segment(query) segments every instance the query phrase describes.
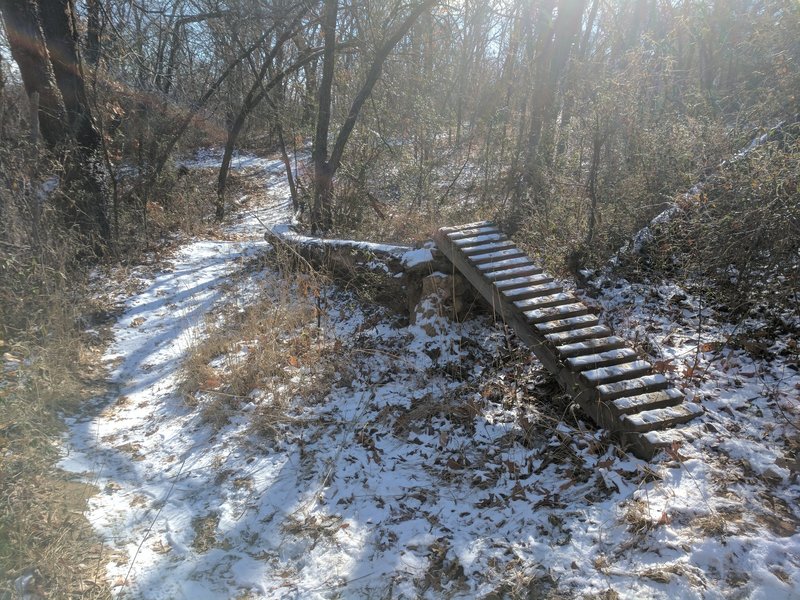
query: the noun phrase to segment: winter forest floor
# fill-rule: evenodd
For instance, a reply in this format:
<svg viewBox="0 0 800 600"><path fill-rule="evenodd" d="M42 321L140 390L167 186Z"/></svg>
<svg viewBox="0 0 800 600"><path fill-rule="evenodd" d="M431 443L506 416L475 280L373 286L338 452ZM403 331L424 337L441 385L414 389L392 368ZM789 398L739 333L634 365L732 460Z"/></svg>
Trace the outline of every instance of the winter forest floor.
<svg viewBox="0 0 800 600"><path fill-rule="evenodd" d="M104 359L116 390L70 421L60 466L101 490L89 502L88 518L106 544L108 577L116 598L236 598L800 598L800 485L795 457L800 445L798 342L791 332L756 338L756 346L730 341L767 326L759 322L731 325L674 282L632 283L605 274L592 301L616 331L635 342L706 414L690 425L696 439L647 463L622 452L566 400L538 361L486 314L456 323L432 311L414 325L321 276L289 270L263 238L264 225L287 222L291 214L281 161L245 157L236 166L263 179L262 193L244 197L223 230L184 243L151 265L95 273L96 294L123 307ZM211 167L219 157L210 152L187 166Z"/></svg>

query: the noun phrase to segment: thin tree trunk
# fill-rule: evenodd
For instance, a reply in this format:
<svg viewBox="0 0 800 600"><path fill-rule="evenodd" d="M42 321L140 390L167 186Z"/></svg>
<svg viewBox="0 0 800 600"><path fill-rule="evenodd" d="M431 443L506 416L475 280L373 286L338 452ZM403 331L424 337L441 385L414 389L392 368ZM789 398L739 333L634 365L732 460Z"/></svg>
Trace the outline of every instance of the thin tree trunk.
<svg viewBox="0 0 800 600"><path fill-rule="evenodd" d="M86 45L86 62L93 67L97 67L99 65L102 49L102 34L103 24L100 7L101 0L87 0L86 6L87 16Z"/></svg>
<svg viewBox="0 0 800 600"><path fill-rule="evenodd" d="M587 185L590 202L590 210L586 241L587 245L590 245L594 239L597 217L597 207L598 203L597 192L597 178L601 153L604 140L604 136L597 128L594 133L592 145L592 157L588 181Z"/></svg>
<svg viewBox="0 0 800 600"><path fill-rule="evenodd" d="M422 13L436 4L439 0L426 0L417 6L388 38L377 51L366 77L365 81L352 103L347 116L338 134L329 160L327 160L327 136L330 118L331 91L335 58L335 50L336 0L326 0L326 16L323 26L325 33L325 52L323 64L323 79L320 89L320 99L319 116L314 148L314 208L312 214L312 232L327 231L332 227L333 178L340 165L344 150L363 106L380 77L385 61L392 50L407 33Z"/></svg>
<svg viewBox="0 0 800 600"><path fill-rule="evenodd" d="M330 207L332 191L332 177L327 160L328 152L328 135L330 123L333 78L334 74L336 45L336 27L338 8L338 0L325 0L322 27L322 32L324 39L323 71L319 91L318 113L312 157L314 172L314 201L312 209L311 222L312 234L327 229L326 225L330 222Z"/></svg>

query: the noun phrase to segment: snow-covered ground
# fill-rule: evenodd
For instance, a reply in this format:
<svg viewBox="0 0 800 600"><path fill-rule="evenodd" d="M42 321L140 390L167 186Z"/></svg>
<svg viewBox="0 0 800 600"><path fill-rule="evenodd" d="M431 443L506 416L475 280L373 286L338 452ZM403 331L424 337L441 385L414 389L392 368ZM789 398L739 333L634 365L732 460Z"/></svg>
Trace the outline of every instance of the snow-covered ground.
<svg viewBox="0 0 800 600"><path fill-rule="evenodd" d="M610 281L598 300L611 324L635 340L707 414L690 427L696 439L648 464L623 453L568 406L539 364L485 315L456 324L438 315L435 297L413 326L336 288L327 289L321 336L337 348L339 372L323 399L291 398L286 421L268 438L251 433L251 417L267 399L255 393L228 424L216 430L188 406L178 389L179 368L191 345L202 337L205 315L243 306L281 283L277 272L243 268L250 257L271 251L262 240L263 226L289 221L289 199L280 161L240 157L239 166L262 169L267 195L264 203L249 202L230 227L237 241L195 241L179 249L159 274L138 273L140 291L128 297L106 357L119 390L96 416L72 421L62 466L95 482L102 491L90 501L89 518L110 548L108 574L116 594L126 598L437 598L583 596L638 598L800 598L800 546L797 465L800 381L796 340L787 335L765 344L761 356L728 345L735 332L675 285L645 286ZM219 155L207 155L187 165L213 167ZM197 544L198 528L204 528L207 544Z"/></svg>

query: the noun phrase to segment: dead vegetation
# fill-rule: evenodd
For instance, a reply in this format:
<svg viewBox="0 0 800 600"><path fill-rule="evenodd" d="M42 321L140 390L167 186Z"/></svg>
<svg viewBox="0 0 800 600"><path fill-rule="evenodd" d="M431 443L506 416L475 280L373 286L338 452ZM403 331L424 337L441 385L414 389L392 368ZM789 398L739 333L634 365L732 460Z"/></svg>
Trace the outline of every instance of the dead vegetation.
<svg viewBox="0 0 800 600"><path fill-rule="evenodd" d="M54 331L40 344L18 341L4 347L0 380L0 496L0 598L23 596L47 598L108 598L110 593L104 577L105 564L110 558L109 553L96 537L84 514L86 502L96 491L90 484L77 482L55 468L59 455L55 442L65 429L60 416L77 414L87 400L105 393L104 372L98 367L100 346L91 346L67 330L58 335Z"/></svg>
<svg viewBox="0 0 800 600"><path fill-rule="evenodd" d="M96 536L84 515L88 499L97 492L91 485L80 483L56 468L64 428L63 417L79 415L89 409L90 401L107 393L102 355L109 338L108 328L118 310L112 301L89 288L89 272L93 265L86 262L78 235L62 227L47 196L57 180L44 180L40 174L52 170L29 147L10 152L0 150L0 382L0 599L29 596L47 598L108 598L111 594L105 578L105 564L112 558ZM123 264L158 263L184 234L213 234L214 228L207 216L212 204L209 193L210 172L171 173L163 183L162 201L148 204L143 211L133 204L117 206L117 244L108 264L96 266L128 293L136 293L137 281ZM232 194L258 193L256 183L235 177Z"/></svg>
<svg viewBox="0 0 800 600"><path fill-rule="evenodd" d="M279 280L268 271L253 300L245 306L228 305L223 313L207 317L204 334L190 350L184 362L181 389L188 405L199 409L205 422L220 430L247 403L256 403L251 423L252 430L266 436L273 436L282 425L292 421L286 410L290 401L299 395L308 404L313 404L325 395L337 372L336 365L341 359L342 343L331 340L320 325L327 279L304 264L301 268L290 264L288 256L268 261L284 275Z"/></svg>

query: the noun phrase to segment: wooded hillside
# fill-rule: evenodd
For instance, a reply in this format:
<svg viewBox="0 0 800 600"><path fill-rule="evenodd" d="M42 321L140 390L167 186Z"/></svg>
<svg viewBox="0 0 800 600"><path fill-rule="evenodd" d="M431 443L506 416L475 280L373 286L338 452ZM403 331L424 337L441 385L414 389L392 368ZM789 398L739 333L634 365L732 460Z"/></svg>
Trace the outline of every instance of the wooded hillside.
<svg viewBox="0 0 800 600"><path fill-rule="evenodd" d="M783 430L797 430L795 386L800 266L800 3L794 0L78 0L0 0L0 461L0 597L110 597L103 542L82 516L90 490L56 472L65 422L113 393L107 372L147 388L151 369L190 414L218 433L268 380L281 412L253 409L260 434L294 444L292 428L307 416L294 401L354 403L340 386L342 376L375 398L371 368L396 372L420 413L398 414L389 400L354 437L370 465L380 464L380 436L406 444L414 420L438 419L441 412L417 380L428 378L447 391L444 433L418 443L442 453L451 439L470 447L477 417L490 424L500 413L526 430L509 443L524 459L507 474L533 473L531 449L568 436L555 424L572 417L580 444L538 460L540 467L573 460L574 469L549 481L567 490L586 473L588 456L604 469L624 454L558 402L533 419L517 401L517 375L534 397L555 397L510 336L459 313L452 333L417 288L402 317L388 317L376 306L396 288L378 285L368 270L342 282L334 293L327 275L286 248L261 257L264 225L293 223L300 235L422 246L443 226L490 220L554 276L576 280L601 299L580 309L592 314L609 307L607 319L635 332L634 345L694 403L715 402L723 384L757 394L745 403L719 404L731 414L703 433L734 432L778 448L757 475L796 484L797 441ZM459 590L465 571L443 574L454 540L430 545L431 573L409 585L412 594ZM614 506L631 486L649 490L650 474L634 466L619 478L616 497L604 483L598 487ZM124 344L141 330L141 347L182 349L159 365ZM237 289L251 306L227 304L201 297L207 287ZM340 422L322 411L317 453L329 450ZM446 459L430 485L448 482L447 468L467 472L466 453ZM169 333L148 334L145 317L120 317L131 301ZM406 344L418 299L433 334L418 328ZM765 511L784 526L798 518L780 503ZM266 273L262 298L255 304L251 272ZM670 521L664 514L636 531L637 539ZM494 439L486 439L475 454L494 461ZM109 347L119 348L120 367L100 362ZM790 586L795 573L783 564L772 576ZM181 329L168 317L182 310L195 321ZM493 488L476 502L489 511L499 497ZM711 587L729 592L741 584L721 576ZM697 476L722 477L727 458ZM504 578L483 587L522 593ZM536 507L561 510L549 491ZM736 464L736 482L749 478L752 466ZM191 525L216 531L220 515ZM203 540L180 552L206 555ZM752 408L753 432L737 418ZM509 501L535 494L514 486ZM552 512L545 519L553 528L564 514ZM125 440L139 462L141 444ZM602 554L597 572L611 573ZM388 356L415 363L398 367ZM462 353L462 337L475 347Z"/></svg>

